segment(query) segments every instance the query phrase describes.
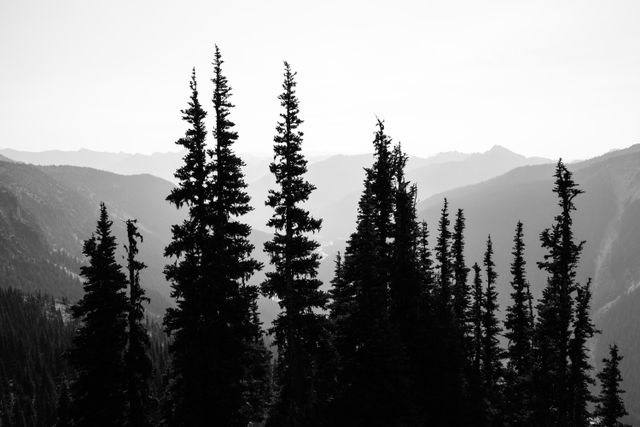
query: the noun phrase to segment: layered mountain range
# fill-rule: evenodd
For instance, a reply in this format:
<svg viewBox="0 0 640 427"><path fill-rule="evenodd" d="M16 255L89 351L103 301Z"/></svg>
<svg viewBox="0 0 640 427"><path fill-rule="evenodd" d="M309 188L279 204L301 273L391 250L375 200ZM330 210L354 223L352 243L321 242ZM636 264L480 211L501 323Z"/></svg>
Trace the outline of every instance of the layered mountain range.
<svg viewBox="0 0 640 427"><path fill-rule="evenodd" d="M99 201L104 201L113 217L117 236L122 243L125 218L138 218L145 238L140 257L149 267L142 277L152 299L151 313L159 316L170 303L169 288L162 273L164 264L163 250L170 238L170 226L184 219L184 215L164 200L174 184L164 178L170 178L181 157L180 153L144 157L125 156L116 161L99 153L87 156L58 152L54 155L0 150L0 184L0 285L50 293L58 297L77 298L82 290L78 275L82 260L82 242L94 230ZM517 220L524 222L528 275L535 294L538 298L547 278L535 265L544 255L539 243L539 233L552 223L558 209L552 191L554 166L552 160L520 156L501 147L495 147L483 154L445 153L429 158L411 157L407 168L408 178L418 185L419 217L428 221L433 237L443 200L447 196L452 212L461 207L467 216L466 251L468 265L481 261L487 236L492 237L499 276L498 286L502 312L509 301L509 268L513 235ZM640 267L640 145L569 165L584 193L576 199L575 229L577 238L586 241L579 271L579 280L593 279L593 315L601 333L592 343L593 363L600 362L610 342L617 342L625 357L622 363L628 408L635 419L640 417L640 372L632 368L640 363ZM344 243L355 226L356 208L364 177L364 168L372 163L372 155L334 156L310 162L308 178L317 188L307 205L313 214L323 219L323 230L318 236L324 256L319 277L327 284L331 277L334 253L344 248ZM261 245L270 237L264 225L270 213L264 206L267 192L274 184L268 170L269 159L254 157L247 160L247 180L255 209L246 219L254 228L252 241L256 247L255 257L267 264ZM261 300L260 306L264 321L268 323L277 311L276 301ZM264 277L262 271L252 279L257 283ZM98 166L107 172L85 166Z"/></svg>

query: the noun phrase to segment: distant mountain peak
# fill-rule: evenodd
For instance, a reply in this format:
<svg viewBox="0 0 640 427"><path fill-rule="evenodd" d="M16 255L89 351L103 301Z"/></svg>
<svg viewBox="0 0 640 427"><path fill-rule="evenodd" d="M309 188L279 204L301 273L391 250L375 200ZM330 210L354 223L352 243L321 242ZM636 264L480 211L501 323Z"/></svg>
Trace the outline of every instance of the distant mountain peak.
<svg viewBox="0 0 640 427"><path fill-rule="evenodd" d="M487 151L487 153L513 153L512 151L501 145L495 144L497 145L493 145L492 148Z"/></svg>

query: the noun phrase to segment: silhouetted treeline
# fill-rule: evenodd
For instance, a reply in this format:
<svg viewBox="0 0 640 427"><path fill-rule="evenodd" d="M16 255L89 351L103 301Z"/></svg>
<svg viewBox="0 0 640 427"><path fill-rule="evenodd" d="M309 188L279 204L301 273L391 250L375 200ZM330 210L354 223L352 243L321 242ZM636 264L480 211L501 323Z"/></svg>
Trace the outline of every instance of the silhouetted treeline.
<svg viewBox="0 0 640 427"><path fill-rule="evenodd" d="M306 178L307 161L303 154L302 116L296 90L296 74L286 62L270 168L277 185L261 200L274 211L267 224L274 236L263 246L272 264L260 286L251 281L252 274L265 267L251 257L250 229L242 217L252 209L242 169L244 164L233 148L238 138L232 119L231 87L223 71L221 53L216 46L213 67L211 144L207 144L207 114L199 99L195 70L191 76L189 105L182 112L188 130L177 143L185 150L184 162L175 174L179 182L166 200L187 212L185 221L172 227L172 240L164 252L170 261L165 270L176 304L165 314L164 331L144 320L145 295L138 274L146 266L136 258L143 237L134 220L127 221L126 259L123 266L115 259L116 244L106 206L102 203L95 233L84 244L84 296L70 310L78 326L69 352L70 372L60 355L70 338L57 310L51 312L61 343L50 351L61 365L45 364L49 386L46 409L27 410L17 406L38 401L28 379L19 394L3 393L2 416L53 418L53 401L58 407L57 426L249 426L589 426L617 426L626 413L621 397L623 391L618 347L613 346L601 372L594 375L587 344L597 331L590 316L591 284L575 280L584 243L576 240L572 230L576 199L582 192L562 160L556 164L554 191L559 211L539 237L546 256L536 265L548 275L541 299L534 301L527 276L524 239L525 225L516 218L509 278L497 276L491 235L481 258L466 260L466 219L463 209L452 210L445 198L437 225L422 223L416 215L417 187L405 178L406 155L386 132L384 122L378 119L373 138L374 162L365 172L356 225L343 253L337 257L330 291L326 293L317 277L321 256L315 235L323 223L304 207L315 188ZM256 304L260 295L277 299L281 310L269 331L263 331ZM497 291L499 283L509 283L511 299L502 323ZM264 336L271 333L275 349L270 353ZM594 396L595 377L602 387L598 397ZM38 313L48 313L41 298ZM28 368L29 379L38 368Z"/></svg>

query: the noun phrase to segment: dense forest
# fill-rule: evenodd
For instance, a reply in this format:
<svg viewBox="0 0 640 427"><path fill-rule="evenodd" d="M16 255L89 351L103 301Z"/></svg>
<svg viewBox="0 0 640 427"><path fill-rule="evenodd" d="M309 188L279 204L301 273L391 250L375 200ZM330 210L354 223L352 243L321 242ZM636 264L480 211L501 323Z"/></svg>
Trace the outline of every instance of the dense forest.
<svg viewBox="0 0 640 427"><path fill-rule="evenodd" d="M626 413L621 397L625 390L618 366L622 356L614 342L600 372L594 372L588 342L599 332L590 317L591 281L579 282L576 277L585 243L574 237L573 217L582 191L561 159L556 166L552 191L557 199L557 214L539 236L545 255L536 267L548 277L541 298L534 301L527 276L524 237L526 225L513 217L513 245L510 278L498 278L492 239L487 235L483 259L465 259L465 210L453 210L444 199L438 224L421 223L416 213L417 187L405 175L407 156L386 132L383 120L376 121L373 139L374 161L367 169L357 210L357 224L344 251L335 259L335 273L328 292L317 277L321 254L314 236L323 225L305 205L316 186L308 181L295 72L286 61L270 170L277 184L260 200L249 200L242 161L233 148L239 136L230 117L234 107L220 52L216 47L213 65L212 130L207 131L207 112L200 102L195 69L191 75L189 105L181 112L188 130L176 143L186 150L182 166L174 173L179 184L166 196L169 203L188 212L184 222L172 226L172 240L165 250L166 271L175 305L167 310L162 326L145 318L146 298L139 275L146 267L137 257L145 238L134 218L126 222L127 240L117 243L107 206L101 204L94 234L84 242L83 297L67 308L44 296L30 296L12 290L0 292L0 405L2 425L113 426L461 426L621 426ZM251 204L264 203L273 211L266 225L274 232L263 248L271 262L267 267L251 257L250 228L241 218L253 208ZM269 328L262 327L256 302L261 294L279 302L280 312ZM512 291L503 317L495 282L508 279ZM264 268L266 279L257 285L250 278ZM115 253L123 245L126 256L121 264Z"/></svg>

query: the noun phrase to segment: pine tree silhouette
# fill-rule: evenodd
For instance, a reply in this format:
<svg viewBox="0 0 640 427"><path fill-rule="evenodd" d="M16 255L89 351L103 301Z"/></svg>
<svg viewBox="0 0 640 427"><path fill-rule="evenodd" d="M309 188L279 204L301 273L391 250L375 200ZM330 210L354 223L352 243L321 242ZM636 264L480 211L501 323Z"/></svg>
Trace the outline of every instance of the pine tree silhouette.
<svg viewBox="0 0 640 427"><path fill-rule="evenodd" d="M417 334L416 325L419 320L420 308L421 287L417 248L418 226L416 219L416 211L415 204L417 188L406 180L404 172L408 158L402 151L399 144L393 150L395 185L394 224L390 286L390 311L391 321L398 330L404 346L412 358L416 355L413 346L420 338Z"/></svg>
<svg viewBox="0 0 640 427"><path fill-rule="evenodd" d="M482 327L483 331L482 342L482 378L488 399L489 421L490 425L498 426L503 424L502 415L503 396L501 386L503 374L502 363L503 351L500 347L499 338L502 330L497 317L498 306L497 299L496 283L497 275L493 258L493 244L489 235L484 258L484 265L487 278L487 282L484 294L482 308Z"/></svg>
<svg viewBox="0 0 640 427"><path fill-rule="evenodd" d="M463 326L456 317L455 313L453 289L455 282L452 253L452 237L450 226L448 202L445 198L441 212L435 248L435 259L437 263L435 268L436 278L433 302L434 323L432 333L434 359L431 375L431 385L433 389L431 405L432 422L436 425L463 425L465 421L465 398L467 385L465 379L464 373L466 361L463 334Z"/></svg>
<svg viewBox="0 0 640 427"><path fill-rule="evenodd" d="M470 269L466 266L464 253L465 247L464 237L465 223L465 217L462 209L458 209L454 226L451 249L453 261L453 279L454 311L457 320L462 327L462 331L466 336L468 332L468 313L470 301L469 290L469 286L467 280Z"/></svg>
<svg viewBox="0 0 640 427"><path fill-rule="evenodd" d="M322 282L316 278L320 257L317 251L319 244L308 235L318 232L322 222L314 218L302 206L315 188L304 177L307 170L307 161L301 153L303 133L298 129L302 122L299 116L299 102L295 92L296 85L295 74L285 61L283 92L279 97L284 110L276 127L277 134L274 139L274 160L270 165L278 189L270 190L266 205L274 209L274 214L266 225L276 230L273 239L265 243L265 251L269 254L274 270L266 274L268 278L261 284L264 295L278 298L281 310L270 331L275 337L275 343L278 347L277 382L278 386L276 402L270 413L268 425L284 426L316 425L322 412L317 412L324 400L321 381L318 375L321 368L319 354L321 347L327 343L328 325L325 315L319 312L327 307L328 295L320 289Z"/></svg>
<svg viewBox="0 0 640 427"><path fill-rule="evenodd" d="M590 317L591 289L590 291L591 279L585 285L576 285L577 291L576 299L575 316L573 324L573 334L569 346L570 370L570 383L572 398L570 409L570 415L574 426L588 426L591 415L589 411L589 405L594 401L591 392L591 387L595 382L590 374L593 368L590 363L588 342L598 332Z"/></svg>
<svg viewBox="0 0 640 427"><path fill-rule="evenodd" d="M148 384L152 371L151 361L147 352L149 347L149 337L143 321L145 314L144 304L149 302L140 283L140 271L146 268L145 264L136 259L138 252L138 241L142 242L143 238L139 231L135 220L126 220L126 227L128 244L124 246L127 253L127 266L129 290L128 307L128 314L127 346L124 356L126 385L127 411L127 425L133 427L143 427L151 425L148 418L148 402L149 388Z"/></svg>
<svg viewBox="0 0 640 427"><path fill-rule="evenodd" d="M531 419L532 403L533 333L534 322L532 310L532 298L529 283L526 276L526 262L524 257L525 245L523 238L523 223L518 221L514 238L513 257L510 270L512 276L511 285L511 303L506 310L505 331L505 337L508 341L507 350L508 361L505 376L505 394L508 418L507 422L513 425L527 425Z"/></svg>
<svg viewBox="0 0 640 427"><path fill-rule="evenodd" d="M621 387L622 379L620 372L619 364L622 359L618 348L615 344L609 347L609 357L602 360L604 365L601 371L596 375L601 385L601 392L597 399L597 406L595 411L596 421L597 425L601 427L624 427L628 426L619 420L628 414L622 398L624 391Z"/></svg>
<svg viewBox="0 0 640 427"><path fill-rule="evenodd" d="M404 425L409 414L410 400L406 377L402 374L406 360L400 339L390 320L390 301L389 288L391 269L393 218L393 156L390 150L391 140L384 132L384 124L378 120L374 141L374 164L365 170L366 175L363 192L358 205L358 218L356 230L350 237L345 254L344 271L345 278L353 290L354 299L353 310L343 328L350 346L339 353L341 365L340 387L336 399L336 418L340 425Z"/></svg>
<svg viewBox="0 0 640 427"><path fill-rule="evenodd" d="M262 400L254 395L257 372L265 372L266 354L262 343L260 326L256 313L257 288L247 284L247 280L261 265L249 256L253 248L248 239L251 228L238 220L251 209L241 168L244 164L231 149L238 136L230 119L230 88L221 70L222 58L216 45L214 60L214 86L213 103L215 115L214 149L206 150L205 112L199 103L195 72L192 76L189 108L183 111L183 119L192 126L177 143L187 150L183 165L175 172L179 183L167 199L177 207L187 206L188 216L184 223L172 226L173 239L164 252L176 261L165 268L166 278L172 282L172 295L176 300L176 307L168 310L165 319L166 330L174 337L171 345L172 369L170 424L178 426L201 426L212 422L230 426L245 426L248 422L262 418L262 408L254 406Z"/></svg>
<svg viewBox="0 0 640 427"><path fill-rule="evenodd" d="M559 159L555 172L555 184L553 190L558 195L558 202L561 212L557 215L551 228L544 230L541 234L542 247L548 251L543 261L538 263L539 267L547 272L548 277L542 298L538 305L535 333L535 374L534 378L536 391L534 422L554 426L567 426L570 421L572 395L569 362L569 355L571 331L574 315L574 302L572 294L576 290L575 275L584 242L574 242L572 211L575 210L574 199L583 192L573 180L572 174Z"/></svg>
<svg viewBox="0 0 640 427"><path fill-rule="evenodd" d="M78 375L71 385L72 402L71 415L74 426L121 426L125 421L126 414L124 354L126 343L127 312L128 308L126 293L126 278L115 259L116 241L111 230L112 224L105 205L101 203L99 217L95 233L84 242L83 251L89 263L81 268L81 275L85 280L83 297L71 309L72 316L82 323L73 341L73 347L70 351L70 362Z"/></svg>

